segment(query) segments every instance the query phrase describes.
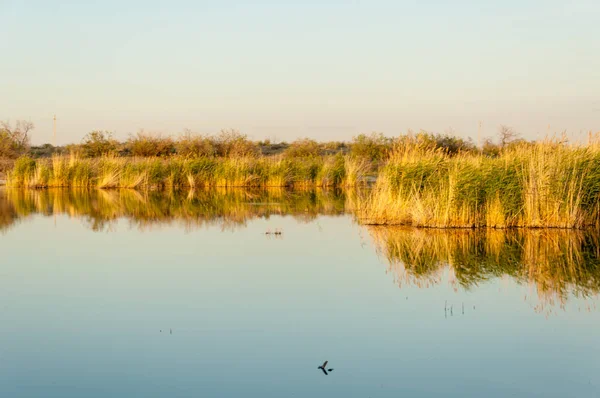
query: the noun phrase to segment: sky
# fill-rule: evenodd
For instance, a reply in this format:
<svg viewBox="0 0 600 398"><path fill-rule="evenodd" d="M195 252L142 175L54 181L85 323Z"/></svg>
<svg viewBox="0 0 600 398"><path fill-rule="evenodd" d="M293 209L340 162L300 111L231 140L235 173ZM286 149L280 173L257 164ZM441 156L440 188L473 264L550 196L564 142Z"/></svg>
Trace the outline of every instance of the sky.
<svg viewBox="0 0 600 398"><path fill-rule="evenodd" d="M91 130L108 130L121 140L138 131L177 135L185 129L209 135L225 128L235 128L253 138L290 141L304 136L321 140L348 140L360 133L380 132L393 137L410 129L452 134L476 140L495 135L501 124L512 126L525 138L534 139L565 131L576 139L600 128L600 2L593 0L523 0L487 1L397 0L343 1L339 0L267 1L172 1L0 0L0 120L31 120L36 126L31 138L34 145L52 141L52 116L57 115L57 144L78 142Z"/></svg>

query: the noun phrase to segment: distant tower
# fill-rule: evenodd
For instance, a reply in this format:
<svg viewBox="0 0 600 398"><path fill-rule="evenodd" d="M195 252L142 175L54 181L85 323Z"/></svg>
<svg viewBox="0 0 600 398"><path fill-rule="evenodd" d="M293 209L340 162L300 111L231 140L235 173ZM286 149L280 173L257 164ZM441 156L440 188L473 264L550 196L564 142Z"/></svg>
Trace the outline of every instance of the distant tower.
<svg viewBox="0 0 600 398"><path fill-rule="evenodd" d="M54 115L53 120L53 146L56 147L56 115Z"/></svg>

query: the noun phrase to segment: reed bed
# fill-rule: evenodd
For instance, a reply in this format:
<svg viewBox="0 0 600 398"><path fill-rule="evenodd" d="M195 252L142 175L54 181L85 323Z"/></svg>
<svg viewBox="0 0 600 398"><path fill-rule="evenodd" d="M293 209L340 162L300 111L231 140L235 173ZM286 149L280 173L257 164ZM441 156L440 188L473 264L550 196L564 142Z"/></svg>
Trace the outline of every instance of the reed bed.
<svg viewBox="0 0 600 398"><path fill-rule="evenodd" d="M450 156L445 152L423 146L418 142L404 143L394 149L387 164L381 171L373 191L358 204L357 217L366 224L406 225L420 227L449 228L469 228L480 227L503 228L521 227L580 228L600 225L600 146L593 144L584 147L568 146L555 141L519 144L505 150L496 158L472 153Z"/></svg>
<svg viewBox="0 0 600 398"><path fill-rule="evenodd" d="M557 305L564 306L570 295L585 298L600 294L600 243L596 234L574 230L553 230L547 229L525 230L497 230L491 229L469 230L441 230L372 226L369 230L377 251L385 259L396 282L400 285L415 285L421 287L429 287L447 279L456 289L460 287L467 290L491 279L509 277L534 289L532 296L537 295L541 302L535 308L543 312L544 307Z"/></svg>
<svg viewBox="0 0 600 398"><path fill-rule="evenodd" d="M191 159L182 157L160 158L122 158L105 156L98 158L82 158L72 155L36 160L24 157L17 160L13 169L7 174L7 185L11 187L38 188L61 187L84 188L98 188L167 189L217 187L290 187L303 188L326 187L338 187L358 184L363 178L369 166L363 161L341 155L299 158L269 157L248 157L226 158L202 157Z"/></svg>

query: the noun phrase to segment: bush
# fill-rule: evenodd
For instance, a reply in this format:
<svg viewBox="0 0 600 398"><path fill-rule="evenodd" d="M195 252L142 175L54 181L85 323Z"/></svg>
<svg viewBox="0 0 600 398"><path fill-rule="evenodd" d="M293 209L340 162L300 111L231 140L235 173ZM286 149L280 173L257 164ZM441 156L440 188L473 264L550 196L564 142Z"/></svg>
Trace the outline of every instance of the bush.
<svg viewBox="0 0 600 398"><path fill-rule="evenodd" d="M223 157L253 157L258 155L260 151L257 145L248 139L247 136L242 134L236 130L231 129L229 130L222 130L215 139L214 143L217 155Z"/></svg>
<svg viewBox="0 0 600 398"><path fill-rule="evenodd" d="M456 155L460 153L471 152L476 150L475 146L470 139L466 140L458 137L448 135L448 134L440 135L442 134L437 134L432 136L432 137L435 142L436 148L440 148L446 153L450 155Z"/></svg>
<svg viewBox="0 0 600 398"><path fill-rule="evenodd" d="M470 140L467 140L447 134L434 134L423 131L415 135L410 134L405 136L399 137L398 142L400 146L406 145L411 146L416 144L424 150L440 150L444 153L453 156L461 153L472 152L476 152L477 150L476 146Z"/></svg>
<svg viewBox="0 0 600 398"><path fill-rule="evenodd" d="M4 173L11 170L14 166L14 161L10 159L0 159L0 177L2 177Z"/></svg>
<svg viewBox="0 0 600 398"><path fill-rule="evenodd" d="M267 143L263 143L261 146L259 142L259 148L262 155L269 156L280 154L284 152L289 146L290 145L284 142L280 143L275 143L269 142Z"/></svg>
<svg viewBox="0 0 600 398"><path fill-rule="evenodd" d="M84 156L89 157L99 157L105 155L113 154L117 148L117 141L112 138L112 134L111 132L95 130L87 134L82 141L81 147L80 149Z"/></svg>
<svg viewBox="0 0 600 398"><path fill-rule="evenodd" d="M370 135L361 134L353 138L350 148L350 152L352 156L367 159L373 161L381 161L387 158L392 147L393 140L384 136L382 133L373 133Z"/></svg>
<svg viewBox="0 0 600 398"><path fill-rule="evenodd" d="M145 133L141 131L134 136L130 137L125 148L134 156L147 157L158 157L169 156L175 153L175 145L173 141L170 137L163 138L160 134L154 135Z"/></svg>
<svg viewBox="0 0 600 398"><path fill-rule="evenodd" d="M77 157L82 157L84 156L84 152L82 144L69 144L64 147L63 152L67 154L73 155Z"/></svg>
<svg viewBox="0 0 600 398"><path fill-rule="evenodd" d="M175 146L177 154L188 157L210 157L214 156L216 152L213 140L209 137L198 135L193 135L190 131L186 131L178 140Z"/></svg>
<svg viewBox="0 0 600 398"><path fill-rule="evenodd" d="M501 145L496 144L489 138L484 141L482 149L482 154L489 157L498 157L500 154L502 149Z"/></svg>
<svg viewBox="0 0 600 398"><path fill-rule="evenodd" d="M347 150L347 144L343 142L335 141L330 141L328 142L324 142L319 145L321 149L321 154L330 155L332 155L340 153L345 153Z"/></svg>
<svg viewBox="0 0 600 398"><path fill-rule="evenodd" d="M319 144L314 140L308 138L304 138L295 141L290 144L288 148L284 152L284 156L288 158L310 157L314 157L319 156L321 151Z"/></svg>
<svg viewBox="0 0 600 398"><path fill-rule="evenodd" d="M59 146L55 147L48 143L38 146L34 146L30 147L29 152L29 156L36 158L48 158L55 154L63 154L65 149Z"/></svg>
<svg viewBox="0 0 600 398"><path fill-rule="evenodd" d="M30 140L29 133L34 127L33 123L21 120L16 122L14 129L9 122L0 122L0 157L14 159L27 152L29 148L29 144Z"/></svg>

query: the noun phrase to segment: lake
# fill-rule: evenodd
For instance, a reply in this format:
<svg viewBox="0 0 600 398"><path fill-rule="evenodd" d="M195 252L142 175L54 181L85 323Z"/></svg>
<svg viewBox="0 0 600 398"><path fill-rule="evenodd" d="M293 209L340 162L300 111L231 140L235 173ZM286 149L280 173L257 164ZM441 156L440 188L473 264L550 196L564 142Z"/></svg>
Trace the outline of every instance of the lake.
<svg viewBox="0 0 600 398"><path fill-rule="evenodd" d="M600 397L600 299L600 235L589 231L424 230L359 226L352 214L353 194L341 191L233 190L207 190L168 193L127 191L25 190L0 189L0 341L0 397L512 397ZM326 360L332 370L328 376L317 368Z"/></svg>

